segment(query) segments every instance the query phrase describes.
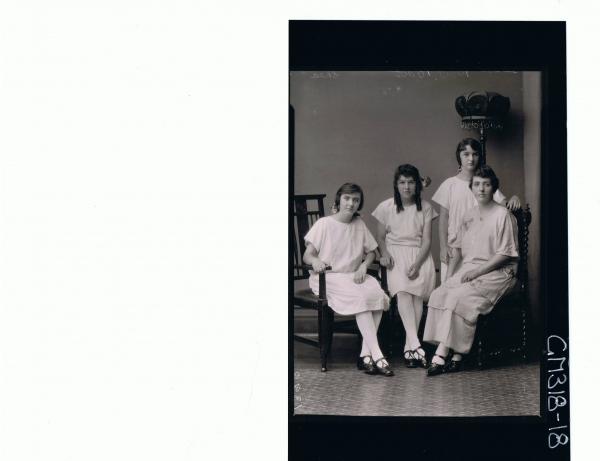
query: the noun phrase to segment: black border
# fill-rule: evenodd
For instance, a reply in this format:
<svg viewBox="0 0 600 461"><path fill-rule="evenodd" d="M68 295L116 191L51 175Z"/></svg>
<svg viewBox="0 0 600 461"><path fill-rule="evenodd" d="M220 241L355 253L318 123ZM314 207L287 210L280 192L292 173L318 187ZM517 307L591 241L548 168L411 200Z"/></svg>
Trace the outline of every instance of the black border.
<svg viewBox="0 0 600 461"><path fill-rule="evenodd" d="M457 459L570 460L570 442L550 450L548 442L557 442L548 429L557 425L554 412L549 410L557 401L548 401L548 385L557 384L552 391L564 390L567 403L560 408L560 424L568 427L558 432L569 436L569 383L561 384L562 372L547 373L558 363L549 358L566 357L565 374L568 378L568 349L562 351L568 344L568 302L566 108L566 22L413 21L289 21L289 70L536 70L542 72L542 102L541 211L540 221L541 239L541 302L546 308L542 316L543 331L539 346L541 353L541 417L476 417L472 418L376 417L352 417L293 415L293 315L289 320L288 418L289 456L290 460L419 459ZM294 190L293 113L290 108L289 139L289 193L290 205ZM289 276L289 307L292 312L293 278ZM292 217L288 212L288 222L291 231ZM565 345L559 340L551 334L564 338Z"/></svg>

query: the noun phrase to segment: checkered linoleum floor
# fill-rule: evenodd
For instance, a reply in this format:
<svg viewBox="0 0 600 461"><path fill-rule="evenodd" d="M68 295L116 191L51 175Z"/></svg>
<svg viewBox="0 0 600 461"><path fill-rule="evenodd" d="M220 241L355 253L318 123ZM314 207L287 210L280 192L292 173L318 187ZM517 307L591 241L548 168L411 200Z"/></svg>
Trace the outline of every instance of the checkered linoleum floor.
<svg viewBox="0 0 600 461"><path fill-rule="evenodd" d="M395 373L395 377L371 376L356 370L354 348L334 351L326 374L319 371L318 349L295 342L294 347L294 414L374 416L507 416L539 415L539 363L533 363L504 366L482 370L467 370L457 373L428 377L424 369L408 369L403 366L400 356L390 361Z"/></svg>

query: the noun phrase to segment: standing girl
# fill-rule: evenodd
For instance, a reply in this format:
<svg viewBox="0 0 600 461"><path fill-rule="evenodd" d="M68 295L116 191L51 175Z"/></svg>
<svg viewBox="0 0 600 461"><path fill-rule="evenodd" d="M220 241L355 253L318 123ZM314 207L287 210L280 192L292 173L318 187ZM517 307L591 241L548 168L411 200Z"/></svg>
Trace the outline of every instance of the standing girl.
<svg viewBox="0 0 600 461"><path fill-rule="evenodd" d="M404 348L404 360L407 367L414 368L418 366L427 367L427 360L417 334L423 311L423 301L428 298L435 285L435 272L433 260L430 252L432 220L438 216L430 203L421 199L422 185L418 168L405 163L396 169L393 181L394 196L380 203L372 214L378 220L377 239L381 254L381 265L388 268L388 283L391 296L396 296L399 313L406 332L406 340Z"/></svg>
<svg viewBox="0 0 600 461"><path fill-rule="evenodd" d="M443 182L433 196L432 200L440 205L439 237L440 243L441 281L445 281L448 266L455 252L458 232L463 217L466 211L476 206L477 202L469 188L469 183L473 176L474 171L480 166L481 144L473 138L464 138L458 145L456 151L456 157L459 167L458 174L447 179ZM515 210L521 207L520 202L517 196L513 196L507 204L506 198L499 189L493 194L493 200L501 205L505 206L511 210Z"/></svg>
<svg viewBox="0 0 600 461"><path fill-rule="evenodd" d="M380 349L377 338L377 330L384 310L389 307L389 299L376 280L365 272L374 259L377 243L357 212L362 209L364 198L363 190L357 184L347 183L341 186L335 196L334 215L321 218L317 221L305 236L307 246L303 257L304 263L312 265L314 271L309 278L309 284L314 294L318 293L318 273L323 272L328 264L332 269L326 274L327 296L328 305L337 313L343 315L355 315L357 324L363 338L361 351L357 364L358 368L370 374L382 374L386 376L393 376L393 372Z"/></svg>

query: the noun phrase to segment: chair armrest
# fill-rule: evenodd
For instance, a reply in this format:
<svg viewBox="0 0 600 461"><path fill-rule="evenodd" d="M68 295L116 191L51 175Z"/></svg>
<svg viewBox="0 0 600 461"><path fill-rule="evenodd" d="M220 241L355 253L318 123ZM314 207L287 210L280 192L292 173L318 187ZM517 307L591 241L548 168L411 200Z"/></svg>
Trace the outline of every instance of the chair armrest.
<svg viewBox="0 0 600 461"><path fill-rule="evenodd" d="M327 302L326 293L326 281L325 272L318 273L319 281L319 289L318 300L321 306L325 306ZM300 268L307 271L313 271L312 265L302 264L300 265L296 265L295 268ZM332 267L328 265L325 268L326 271L332 269Z"/></svg>
<svg viewBox="0 0 600 461"><path fill-rule="evenodd" d="M387 268L381 265L377 260L372 263L367 272L372 275L380 281L382 289L389 295L387 277Z"/></svg>
<svg viewBox="0 0 600 461"><path fill-rule="evenodd" d="M310 265L306 264L302 264L300 265L296 265L295 268L302 268L303 270L312 271L313 271L313 267ZM330 270L333 268L329 265L325 267L325 270Z"/></svg>
<svg viewBox="0 0 600 461"><path fill-rule="evenodd" d="M370 265L369 265L367 269L367 273L375 278L379 281L380 281L380 277L379 270L380 272L380 267L377 262L375 262Z"/></svg>

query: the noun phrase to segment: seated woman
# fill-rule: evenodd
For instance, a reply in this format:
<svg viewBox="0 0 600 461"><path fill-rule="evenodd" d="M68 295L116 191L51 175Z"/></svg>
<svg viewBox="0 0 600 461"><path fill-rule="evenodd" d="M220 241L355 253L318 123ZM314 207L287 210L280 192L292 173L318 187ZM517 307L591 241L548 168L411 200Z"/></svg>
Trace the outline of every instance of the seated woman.
<svg viewBox="0 0 600 461"><path fill-rule="evenodd" d="M404 350L404 361L406 366L410 368L422 367L427 368L427 360L417 334L423 311L423 300L428 299L435 285L435 269L430 250L432 221L437 215L431 204L421 198L422 183L418 169L410 164L403 164L396 169L393 181L394 197L381 202L372 214L377 220L377 240L382 257L380 261L381 265L388 268L388 280L390 295L396 296L398 309L406 334Z"/></svg>
<svg viewBox="0 0 600 461"><path fill-rule="evenodd" d="M377 332L382 316L382 312L389 308L389 299L374 278L367 274L367 268L374 260L377 243L357 212L363 208L364 198L363 190L357 184L345 183L338 189L335 199L335 211L333 215L321 218L317 221L305 236L306 248L303 259L306 264L312 265L314 271L308 280L313 293L318 294L318 273L325 271L326 266L331 266L331 271L326 273L327 295L328 305L337 313L343 315L354 315L360 332L363 338L362 349L357 362L357 368L369 374L381 374L385 376L394 376L393 372L382 352L377 339Z"/></svg>
<svg viewBox="0 0 600 461"><path fill-rule="evenodd" d="M427 372L429 377L445 372L460 371L462 363L462 355L469 352L473 342L478 316L488 314L497 302L515 283L515 276L518 259L517 227L516 220L508 209L493 201L493 196L499 186L499 181L493 170L489 166L483 165L476 170L470 182L470 188L477 202L477 206L467 211L464 215L458 237L457 247L448 267L448 278L444 283L432 292L428 305L429 309L424 332L424 341L438 345ZM451 348L454 353L449 363L446 363ZM462 259L462 266L458 267Z"/></svg>

